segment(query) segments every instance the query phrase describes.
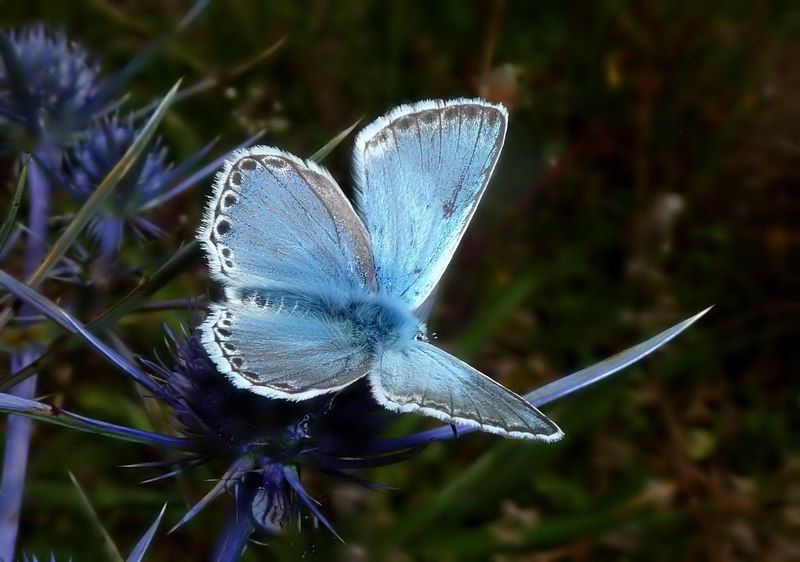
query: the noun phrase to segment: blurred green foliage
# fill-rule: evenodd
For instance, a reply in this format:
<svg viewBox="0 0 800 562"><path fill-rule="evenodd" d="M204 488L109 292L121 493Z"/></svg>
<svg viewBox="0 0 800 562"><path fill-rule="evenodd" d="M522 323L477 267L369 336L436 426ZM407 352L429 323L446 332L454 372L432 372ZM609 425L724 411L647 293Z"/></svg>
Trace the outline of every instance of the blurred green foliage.
<svg viewBox="0 0 800 562"><path fill-rule="evenodd" d="M510 134L491 188L450 270L431 326L441 342L519 392L610 355L715 302L714 311L663 352L616 378L547 409L568 436L557 444L519 443L478 435L432 447L415 459L368 475L398 489L376 494L309 473L304 475L347 543L342 545L322 530L293 531L248 549L249 560L654 560L796 560L800 558L800 384L796 375L800 303L798 183L800 170L800 8L796 2L520 1L259 2L219 0L133 84L132 101L145 105L183 76L186 85L212 77L217 85L175 106L160 129L175 159L185 158L217 134L228 147L265 127L265 143L308 156L360 117L369 120L400 103L426 98L483 95L511 108ZM21 540L23 551L89 560L103 556L65 469L75 473L121 551L128 551L168 498L168 525L209 486L213 468L196 470L183 479L138 485L156 473L116 466L161 458L157 451L40 425L34 437ZM3 2L0 25L12 27L41 20L60 27L101 55L106 71L121 67L149 40L172 29L190 2L88 0L84 2ZM159 412L146 412L134 390L98 359L80 350L58 360L40 377L41 392L79 412L143 427L165 423ZM195 233L205 195L195 191L155 214L167 234L143 247L126 247L128 261L151 272ZM150 560L204 559L226 510L211 509L176 534L157 537ZM138 354L163 349L160 321L176 322L177 312L132 314L116 332ZM162 299L200 296L212 290L201 260L158 295ZM340 146L325 162L349 190L349 151ZM130 287L108 287L108 302L86 302L78 317L90 319ZM285 36L285 43L265 60L254 59Z"/></svg>

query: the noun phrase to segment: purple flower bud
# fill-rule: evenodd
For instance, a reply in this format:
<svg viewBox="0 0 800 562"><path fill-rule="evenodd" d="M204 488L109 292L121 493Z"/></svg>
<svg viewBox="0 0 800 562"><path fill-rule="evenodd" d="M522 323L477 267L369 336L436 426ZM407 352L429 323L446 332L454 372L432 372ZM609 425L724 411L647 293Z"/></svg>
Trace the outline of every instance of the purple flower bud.
<svg viewBox="0 0 800 562"><path fill-rule="evenodd" d="M63 32L50 29L40 23L26 28L9 32L7 37L16 59L14 69L8 63L7 56L0 58L0 136L13 137L25 132L38 136L43 131L64 134L74 129L78 118L94 101L100 90L98 61L79 44L68 40Z"/></svg>
<svg viewBox="0 0 800 562"><path fill-rule="evenodd" d="M126 175L89 226L89 232L103 255L110 255L119 249L126 226L139 238L158 233L159 229L144 219L141 215L143 206L172 186L172 165L166 162L167 152L157 138L152 148ZM87 200L134 142L138 131L129 119L123 119L114 114L97 120L67 153L59 174L61 182L69 195L82 204Z"/></svg>

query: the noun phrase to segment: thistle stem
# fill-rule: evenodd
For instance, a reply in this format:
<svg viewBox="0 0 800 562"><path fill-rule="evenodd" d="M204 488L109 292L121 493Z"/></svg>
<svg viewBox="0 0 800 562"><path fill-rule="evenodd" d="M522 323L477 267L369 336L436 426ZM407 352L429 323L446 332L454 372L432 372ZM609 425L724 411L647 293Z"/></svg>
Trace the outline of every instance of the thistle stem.
<svg viewBox="0 0 800 562"><path fill-rule="evenodd" d="M8 418L3 462L2 477L0 484L0 560L13 560L16 545L32 427L32 419L11 414ZM46 252L50 202L50 183L34 157L30 163L28 174L29 209L28 234L23 273L25 279L38 267ZM19 397L31 399L36 395L37 377L36 374L11 389L11 393ZM11 372L13 373L23 367L37 355L37 349L33 346L11 357ZM22 305L19 313L24 316L36 313L26 305ZM40 153L38 161L44 161L45 154Z"/></svg>

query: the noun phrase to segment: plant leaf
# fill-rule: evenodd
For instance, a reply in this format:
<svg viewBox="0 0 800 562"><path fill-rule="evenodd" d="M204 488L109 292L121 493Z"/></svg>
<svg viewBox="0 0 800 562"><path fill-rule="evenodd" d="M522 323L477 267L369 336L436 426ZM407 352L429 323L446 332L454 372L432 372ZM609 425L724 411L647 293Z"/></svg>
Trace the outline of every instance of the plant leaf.
<svg viewBox="0 0 800 562"><path fill-rule="evenodd" d="M179 22L177 28L178 31L182 31L188 27L205 9L209 5L211 0L197 0Z"/></svg>
<svg viewBox="0 0 800 562"><path fill-rule="evenodd" d="M167 504L165 503L156 519L141 538L136 545L126 560L126 562L141 562L154 537L157 530L164 515Z"/></svg>
<svg viewBox="0 0 800 562"><path fill-rule="evenodd" d="M34 400L19 397L5 393L0 393L0 412L25 416L36 420L43 421L86 432L107 436L126 441L144 444L161 448L192 452L206 452L206 448L200 441L191 439L163 435L143 430L118 425L86 417Z"/></svg>
<svg viewBox="0 0 800 562"><path fill-rule="evenodd" d="M235 67L231 70L219 71L213 71L193 84L179 91L176 95L175 102L182 101L195 95L211 89L226 81L233 79L269 57L273 54L285 44L287 38L284 36L251 59L244 62ZM141 108L134 111L130 114L131 118L135 120L148 113L155 107L155 103L150 103Z"/></svg>
<svg viewBox="0 0 800 562"><path fill-rule="evenodd" d="M104 527L85 492L72 472L68 470L68 474L78 493L80 500L82 506L89 519L102 538L103 547L106 553L108 559L117 562L123 562L122 556L111 537Z"/></svg>
<svg viewBox="0 0 800 562"><path fill-rule="evenodd" d="M0 226L0 253L3 250L14 225L21 202L22 196L26 182L28 170L31 158L29 153L21 170L12 199L12 201Z"/></svg>
<svg viewBox="0 0 800 562"><path fill-rule="evenodd" d="M163 391L160 386L136 366L89 332L83 325L54 303L28 286L15 279L4 271L0 270L0 284L26 303L70 333L77 334L93 347L104 358L152 392L159 396L163 395Z"/></svg>
<svg viewBox="0 0 800 562"><path fill-rule="evenodd" d="M92 333L110 329L125 315L139 307L141 303L151 296L198 257L200 250L199 241L193 241L181 248L174 254L151 276L142 280L140 284L119 301L109 308L93 321L86 325L86 329ZM74 349L83 339L81 335L75 334L69 334L58 338L36 359L13 375L5 378L0 382L0 391L5 391L39 371L62 353Z"/></svg>
<svg viewBox="0 0 800 562"><path fill-rule="evenodd" d="M542 406L554 401L606 378L640 360L666 344L710 311L712 307L708 308L649 339L620 353L570 375L566 376L524 395L525 399L535 406Z"/></svg>
<svg viewBox="0 0 800 562"><path fill-rule="evenodd" d="M340 541L344 543L344 539L339 535L330 523L324 516L314 503L314 500L308 495L299 479L296 469L292 467L285 466L283 470L283 474L286 481L301 500L320 522Z"/></svg>
<svg viewBox="0 0 800 562"><path fill-rule="evenodd" d="M313 154L309 159L315 162L319 163L335 149L358 125L363 118L359 118L350 126L339 133Z"/></svg>
<svg viewBox="0 0 800 562"><path fill-rule="evenodd" d="M229 483L238 480L241 476L252 468L252 460L248 457L244 456L238 458L234 462L212 488L207 492L205 496L191 507L178 523L176 523L168 532L169 535L190 520L212 501L226 490Z"/></svg>

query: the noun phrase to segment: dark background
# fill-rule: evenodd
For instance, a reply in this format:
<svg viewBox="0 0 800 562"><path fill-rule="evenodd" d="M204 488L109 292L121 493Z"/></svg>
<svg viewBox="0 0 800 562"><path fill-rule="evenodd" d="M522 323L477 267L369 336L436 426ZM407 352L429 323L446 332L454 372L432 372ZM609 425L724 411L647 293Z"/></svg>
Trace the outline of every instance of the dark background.
<svg viewBox="0 0 800 562"><path fill-rule="evenodd" d="M304 560L800 560L800 447L798 441L798 284L800 136L800 7L794 2L682 2L603 0L596 2L396 2L216 2L130 86L133 107L163 94L181 75L189 85L215 74L220 84L175 106L160 131L177 162L218 134L227 147L266 127L264 142L306 157L361 116L367 122L398 104L426 98L482 95L510 106L510 130L498 171L450 270L431 324L441 343L514 390L523 391L604 358L716 303L710 314L668 348L615 378L546 408L567 434L559 444L511 442L480 434L430 448L409 462L368 475L398 489L376 493L322 479L310 485L347 543L339 544L324 530L293 531L249 550L249 559ZM69 467L82 482L108 531L126 552L167 499L169 526L208 488L214 469L195 471L182 480L139 485L154 473L117 466L161 458L155 450L41 425L34 436L20 545L27 552L96 560L102 553L65 471ZM102 57L105 72L119 68L150 40L171 30L190 4L186 1L1 2L0 23L7 28L42 21L59 27ZM44 372L40 390L78 412L122 423L154 427L135 392L93 355L79 351ZM167 234L144 246L128 245L129 261L151 271L194 233L208 185L157 211L153 219ZM173 536L159 535L151 560L201 559L211 546L223 514L224 499ZM160 318L174 322L176 314L131 316L117 331L133 350L146 355L163 348ZM200 262L160 295L164 298L203 296L210 286ZM347 191L352 136L324 161ZM237 70L284 36L283 47L243 72Z"/></svg>

